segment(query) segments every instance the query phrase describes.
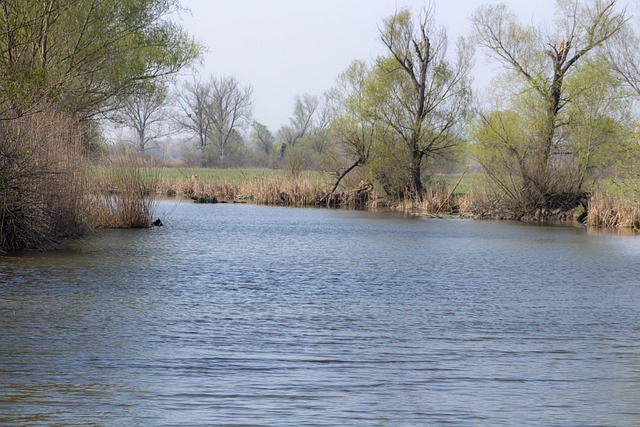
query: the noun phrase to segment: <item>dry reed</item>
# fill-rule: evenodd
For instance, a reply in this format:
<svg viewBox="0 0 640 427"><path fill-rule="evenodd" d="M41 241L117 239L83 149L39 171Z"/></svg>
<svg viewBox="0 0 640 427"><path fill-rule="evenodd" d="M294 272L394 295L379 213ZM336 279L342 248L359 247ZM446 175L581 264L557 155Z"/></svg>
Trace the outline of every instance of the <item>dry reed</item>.
<svg viewBox="0 0 640 427"><path fill-rule="evenodd" d="M160 181L157 193L172 196L188 197L200 202L242 202L249 201L257 204L270 205L283 205L301 207L318 205L323 197L328 193L330 186L326 181L304 177L288 177L280 176L248 179L239 183L209 179L201 179L195 175L190 178L173 181Z"/></svg>
<svg viewBox="0 0 640 427"><path fill-rule="evenodd" d="M422 200L414 199L406 199L401 201L393 207L396 210L404 212L416 212L423 215L438 217L440 216L455 215L467 216L472 214L474 200L470 195L466 195L450 192L444 186L436 191L433 187L427 187Z"/></svg>
<svg viewBox="0 0 640 427"><path fill-rule="evenodd" d="M239 193L243 199L252 201L258 204L269 205L281 205L301 207L319 205L322 199L328 192L330 188L326 183L308 178L298 177L273 177L263 180L255 179L244 182L240 185Z"/></svg>
<svg viewBox="0 0 640 427"><path fill-rule="evenodd" d="M589 226L613 228L640 228L640 203L636 200L609 196L602 194L594 194L590 199L586 222Z"/></svg>
<svg viewBox="0 0 640 427"><path fill-rule="evenodd" d="M95 174L86 198L88 221L94 228L146 228L151 226L157 203L155 197L160 172L146 158L130 155L118 155L112 158L102 174Z"/></svg>
<svg viewBox="0 0 640 427"><path fill-rule="evenodd" d="M41 248L65 238L82 234L86 229L83 219L82 200L84 189L83 152L82 133L76 120L62 113L46 111L15 119L0 121L0 252Z"/></svg>

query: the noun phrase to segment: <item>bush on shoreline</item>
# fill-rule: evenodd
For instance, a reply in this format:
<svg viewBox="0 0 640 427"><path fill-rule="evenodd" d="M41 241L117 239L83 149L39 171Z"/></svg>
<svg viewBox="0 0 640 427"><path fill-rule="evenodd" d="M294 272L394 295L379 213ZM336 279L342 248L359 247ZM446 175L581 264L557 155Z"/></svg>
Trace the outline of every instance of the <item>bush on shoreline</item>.
<svg viewBox="0 0 640 427"><path fill-rule="evenodd" d="M119 158L112 164L107 175L101 177L88 172L81 124L71 116L63 113L44 111L0 122L0 253L11 252L28 249L46 249L67 238L79 237L94 228L117 227L149 227L152 221L155 187L155 172L145 163L130 157Z"/></svg>
<svg viewBox="0 0 640 427"><path fill-rule="evenodd" d="M12 120L0 121L0 208L0 252L42 248L64 238L79 236L87 230L82 207L82 197L84 193L83 150L81 130L74 120L61 113L41 112Z"/></svg>

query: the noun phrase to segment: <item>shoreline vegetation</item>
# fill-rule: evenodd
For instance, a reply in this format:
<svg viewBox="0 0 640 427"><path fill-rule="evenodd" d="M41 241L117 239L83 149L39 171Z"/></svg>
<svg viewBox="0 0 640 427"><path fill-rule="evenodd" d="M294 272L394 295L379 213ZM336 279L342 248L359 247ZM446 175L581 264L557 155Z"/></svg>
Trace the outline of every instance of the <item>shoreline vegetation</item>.
<svg viewBox="0 0 640 427"><path fill-rule="evenodd" d="M569 210L559 205L555 210L539 211L528 217L518 216L516 208L511 215L500 199L478 189L483 174L469 175L450 174L432 177L422 200L399 200L384 194L384 190L371 183L361 181L342 186L328 199L336 176L312 172L298 176L290 176L283 171L264 169L241 169L233 170L184 168L160 168L146 171L157 179L153 193L157 197L178 197L190 199L196 203L251 203L261 205L301 207L323 207L371 210L380 208L432 217L456 216L476 219L538 221L556 222L573 221L591 227L606 229L625 228L635 230L640 229L640 204L633 198L608 193L615 193L605 189L586 194L588 199Z"/></svg>
<svg viewBox="0 0 640 427"><path fill-rule="evenodd" d="M199 203L230 203L359 209L387 209L419 215L548 222L575 221L598 228L640 230L640 133L637 113L640 100L640 71L623 65L640 62L640 28L614 0L557 2L557 32L549 33L522 23L503 5L483 5L470 18L470 35L456 43L453 56L448 53L446 31L437 27L433 8L398 10L377 27L385 53L368 61L354 60L335 80L335 85L321 96L302 94L294 98L293 114L275 133L253 118L253 88L230 76L202 76L195 70L191 80L177 81L178 73L199 60L206 49L170 18L181 11L180 1L49 1L44 8L33 8L29 2L10 0L0 14L5 31L0 36L0 197L0 253L47 248L98 228L145 228L162 223L156 216L157 197L187 197ZM475 48L482 47L502 71L490 84L486 100L476 97L471 87ZM162 168L171 164L201 166L197 169Z"/></svg>
<svg viewBox="0 0 640 427"><path fill-rule="evenodd" d="M0 253L48 249L69 238L76 238L97 229L110 228L148 228L162 223L156 212L158 200L165 197L186 199L198 203L243 203L276 206L373 210L382 209L435 218L457 217L484 220L515 220L557 223L566 222L580 223L592 230L611 232L626 230L633 234L640 229L640 204L634 198L621 195L612 190L602 189L589 194L587 203L568 209L562 206L526 217L518 216L519 209L510 209L500 197L492 196L482 187L483 173L432 176L427 185L422 199L400 199L385 194L384 189L357 176L345 181L331 194L336 178L334 174L311 172L292 175L283 170L263 169L227 169L158 167L148 158L132 154L110 156L109 162L87 168L78 160L85 156L78 138L75 150L69 150L69 140L75 139L69 127L60 137L64 150L43 150L34 145L25 160L31 167L16 162L11 181L5 180L1 189ZM40 122L35 116L11 123L29 130L36 140L39 132L48 132L50 144L55 144L56 134L49 121L53 116L59 125L66 118L54 115Z"/></svg>

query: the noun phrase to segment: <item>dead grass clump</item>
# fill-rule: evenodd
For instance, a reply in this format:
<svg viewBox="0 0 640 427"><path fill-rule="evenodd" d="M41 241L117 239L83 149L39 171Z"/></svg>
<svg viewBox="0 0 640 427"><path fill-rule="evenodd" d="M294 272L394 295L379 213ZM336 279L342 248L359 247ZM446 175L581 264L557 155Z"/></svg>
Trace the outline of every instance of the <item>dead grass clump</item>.
<svg viewBox="0 0 640 427"><path fill-rule="evenodd" d="M473 199L468 195L461 194L450 192L444 186L440 186L443 188L435 189L429 186L426 190L422 200L414 199L404 199L394 206L394 209L404 212L417 212L421 214L434 216L455 215L468 215L473 208Z"/></svg>
<svg viewBox="0 0 640 427"><path fill-rule="evenodd" d="M469 194L462 194L457 197L457 202L459 213L462 217L469 217L473 216L474 206L474 197Z"/></svg>
<svg viewBox="0 0 640 427"><path fill-rule="evenodd" d="M156 206L155 194L159 175L158 169L152 167L149 160L131 155L117 155L111 159L103 174L94 177L93 182L89 183L90 190L86 197L88 222L95 228L146 228L151 226Z"/></svg>
<svg viewBox="0 0 640 427"><path fill-rule="evenodd" d="M248 178L236 183L228 180L219 180L208 178L201 178L195 175L190 178L183 178L175 180L161 180L158 185L158 194L181 197L187 197L199 202L249 202L265 205L276 205L300 207L317 206L326 206L328 196L332 186L330 181L321 177L317 178L302 175L298 176L287 176L279 175ZM332 195L329 206L336 207L359 208L372 208L377 200L377 193L372 185L361 183L356 188L337 191Z"/></svg>
<svg viewBox="0 0 640 427"><path fill-rule="evenodd" d="M221 181L209 179L201 179L196 174L189 178L183 178L175 180L159 180L157 187L157 194L168 196L187 197L197 201L233 201L238 199L239 193L239 185L225 181Z"/></svg>
<svg viewBox="0 0 640 427"><path fill-rule="evenodd" d="M237 200L239 192L238 185L230 183L226 181L210 181L198 180L197 184L194 190L193 197L206 199L215 198L221 201L233 201Z"/></svg>
<svg viewBox="0 0 640 427"><path fill-rule="evenodd" d="M640 205L637 200L609 196L601 194L595 194L590 198L586 222L589 226L615 228L640 228Z"/></svg>
<svg viewBox="0 0 640 427"><path fill-rule="evenodd" d="M376 209L381 202L375 187L371 182L362 181L356 185L346 188L344 188L331 194L325 194L321 200L325 206L336 207L352 209Z"/></svg>
<svg viewBox="0 0 640 427"><path fill-rule="evenodd" d="M300 207L319 205L321 200L328 192L330 187L324 182L304 177L285 177L277 176L264 179L255 179L244 182L240 185L239 194L240 198L244 200L250 200L258 204L269 205L280 205Z"/></svg>

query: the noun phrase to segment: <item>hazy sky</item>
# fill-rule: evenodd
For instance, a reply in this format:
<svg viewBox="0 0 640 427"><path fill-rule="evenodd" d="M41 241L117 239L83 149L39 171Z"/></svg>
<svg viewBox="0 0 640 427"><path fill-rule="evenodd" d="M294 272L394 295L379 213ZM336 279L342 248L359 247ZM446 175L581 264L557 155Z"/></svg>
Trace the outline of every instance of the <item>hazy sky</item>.
<svg viewBox="0 0 640 427"><path fill-rule="evenodd" d="M306 93L320 96L333 85L337 76L355 59L370 60L385 52L379 40L378 26L398 9L409 7L417 14L426 2L418 0L182 0L181 4L191 11L181 15L180 24L209 49L199 73L207 77L211 74L235 76L243 85L252 85L254 89L254 119L266 125L275 133L292 115L294 96ZM482 4L498 2L494 0L435 0L436 23L447 27L451 50L457 37L469 33L469 15ZM554 0L504 0L505 4L525 21L538 23L552 17ZM482 56L477 55L477 82L486 81L488 72Z"/></svg>

